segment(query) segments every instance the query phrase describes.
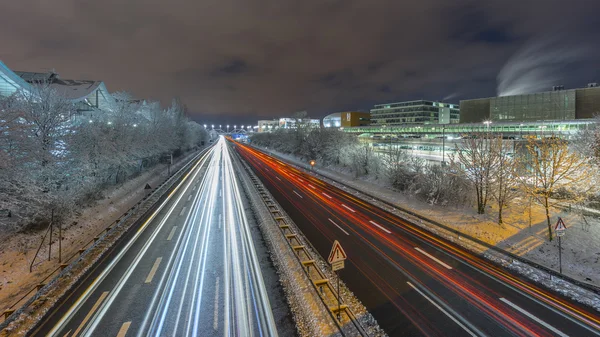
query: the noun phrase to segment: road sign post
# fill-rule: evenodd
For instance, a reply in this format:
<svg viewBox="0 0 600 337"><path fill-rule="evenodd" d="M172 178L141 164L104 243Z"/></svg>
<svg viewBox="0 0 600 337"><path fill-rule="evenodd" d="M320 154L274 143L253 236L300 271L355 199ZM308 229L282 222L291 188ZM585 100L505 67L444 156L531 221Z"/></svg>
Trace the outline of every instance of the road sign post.
<svg viewBox="0 0 600 337"><path fill-rule="evenodd" d="M338 305L337 318L339 322L341 319L341 311L340 288L340 277L338 271L344 268L344 262L347 257L345 252L338 241L335 240L331 251L329 255L328 260L332 267L332 271L336 272L337 278L337 291Z"/></svg>
<svg viewBox="0 0 600 337"><path fill-rule="evenodd" d="M558 236L559 248L559 273L563 274L562 273L562 244L561 239L563 235L564 237L566 230L566 225L565 225L563 220L559 216L557 223L555 227L555 231L557 238Z"/></svg>

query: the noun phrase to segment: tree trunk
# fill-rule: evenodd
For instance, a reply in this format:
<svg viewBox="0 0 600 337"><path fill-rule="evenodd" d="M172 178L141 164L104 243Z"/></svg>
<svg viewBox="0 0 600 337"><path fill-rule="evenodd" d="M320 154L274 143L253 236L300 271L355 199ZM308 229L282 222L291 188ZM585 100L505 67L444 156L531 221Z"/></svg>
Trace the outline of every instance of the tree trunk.
<svg viewBox="0 0 600 337"><path fill-rule="evenodd" d="M500 200L498 204L498 223L501 227L503 223L502 217L503 205L504 204L501 199L502 198L499 198Z"/></svg>
<svg viewBox="0 0 600 337"><path fill-rule="evenodd" d="M548 196L544 196L545 202L545 204L544 204L547 220L547 225L548 231L549 241L552 241L553 239L551 221L550 223L549 207L548 200Z"/></svg>

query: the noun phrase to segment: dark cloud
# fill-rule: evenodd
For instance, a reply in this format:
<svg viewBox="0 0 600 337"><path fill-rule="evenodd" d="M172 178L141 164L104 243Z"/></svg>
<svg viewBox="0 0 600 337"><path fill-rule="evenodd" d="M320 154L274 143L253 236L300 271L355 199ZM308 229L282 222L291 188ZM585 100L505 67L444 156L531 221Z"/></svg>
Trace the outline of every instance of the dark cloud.
<svg viewBox="0 0 600 337"><path fill-rule="evenodd" d="M117 0L91 1L69 0L6 1L0 13L0 58L12 69L38 71L55 68L64 78L84 78L104 80L111 91L127 90L138 97L160 100L167 105L174 96L180 97L199 119L242 121L248 123L257 116L283 116L305 108L312 116L322 116L332 111L350 109L368 109L373 103L406 99L451 97L457 99L496 95L498 73L512 56L534 41L559 28L567 39L577 39L577 44L596 44L600 3L596 0L575 0L568 3L557 0L523 0L518 2L501 0L424 0L410 2L393 0L325 0L313 1L277 0L205 0L201 1ZM554 77L566 84L598 81L599 60L584 60L575 71L567 67Z"/></svg>

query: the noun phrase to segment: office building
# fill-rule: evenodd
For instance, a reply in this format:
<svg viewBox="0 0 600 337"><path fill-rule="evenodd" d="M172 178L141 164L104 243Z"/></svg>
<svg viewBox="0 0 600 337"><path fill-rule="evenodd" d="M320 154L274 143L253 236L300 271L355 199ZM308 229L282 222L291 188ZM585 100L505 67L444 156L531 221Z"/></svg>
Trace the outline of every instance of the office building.
<svg viewBox="0 0 600 337"><path fill-rule="evenodd" d="M392 126L416 124L443 124L458 123L459 119L459 108L457 104L430 101L424 100L418 100L414 101L400 102L393 103L377 104L370 112L370 124L376 126Z"/></svg>

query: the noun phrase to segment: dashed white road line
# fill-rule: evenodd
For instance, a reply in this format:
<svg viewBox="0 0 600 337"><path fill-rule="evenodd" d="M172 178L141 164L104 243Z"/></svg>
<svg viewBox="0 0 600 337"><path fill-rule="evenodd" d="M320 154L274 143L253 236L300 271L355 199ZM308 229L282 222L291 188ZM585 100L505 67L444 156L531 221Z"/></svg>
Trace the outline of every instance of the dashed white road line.
<svg viewBox="0 0 600 337"><path fill-rule="evenodd" d="M445 310L436 303L410 282L408 280L407 283L410 286L420 294L449 318L462 328L473 337L477 337L477 335L468 328Z"/></svg>
<svg viewBox="0 0 600 337"><path fill-rule="evenodd" d="M173 226L173 227L170 233L167 238L167 241L171 241L171 240L173 237L176 231L177 227L178 226Z"/></svg>
<svg viewBox="0 0 600 337"><path fill-rule="evenodd" d="M315 186L314 186L310 184L308 184L308 186L314 189L316 189Z"/></svg>
<svg viewBox="0 0 600 337"><path fill-rule="evenodd" d="M451 270L452 268L452 267L440 260L426 252L418 247L414 247L415 249L416 250L433 260L446 268Z"/></svg>
<svg viewBox="0 0 600 337"><path fill-rule="evenodd" d="M500 298L501 301L507 304L516 310L527 316L538 323L554 333L559 336L563 337L567 337L569 336L555 328L527 311L504 298Z"/></svg>
<svg viewBox="0 0 600 337"><path fill-rule="evenodd" d="M341 204L341 206L349 210L354 213L356 212L356 211L349 207L344 204Z"/></svg>
<svg viewBox="0 0 600 337"><path fill-rule="evenodd" d="M376 226L382 230L389 234L391 234L391 231L390 231L384 227L378 224L373 221L368 221L372 224Z"/></svg>
<svg viewBox="0 0 600 337"><path fill-rule="evenodd" d="M330 199L333 198L331 196L323 192L321 193Z"/></svg>
<svg viewBox="0 0 600 337"><path fill-rule="evenodd" d="M120 329L117 335L117 337L125 337L128 330L131 324L131 321L130 321L123 323L123 324Z"/></svg>
<svg viewBox="0 0 600 337"><path fill-rule="evenodd" d="M190 201L192 196L191 193L188 197L187 201Z"/></svg>
<svg viewBox="0 0 600 337"><path fill-rule="evenodd" d="M277 175L276 178L277 179L280 181L282 181Z"/></svg>
<svg viewBox="0 0 600 337"><path fill-rule="evenodd" d="M219 277L217 277L216 280L215 301L214 299L214 313L213 328L214 330L218 330L218 325L219 305Z"/></svg>
<svg viewBox="0 0 600 337"><path fill-rule="evenodd" d="M145 283L150 283L155 275L160 264L162 260L162 257L159 257L155 262L152 268L145 281Z"/></svg>
<svg viewBox="0 0 600 337"><path fill-rule="evenodd" d="M182 216L185 211L187 207L186 205L181 211L180 210L179 216Z"/></svg>
<svg viewBox="0 0 600 337"><path fill-rule="evenodd" d="M301 198L303 198L302 195L301 195L297 192L294 190L293 192Z"/></svg>
<svg viewBox="0 0 600 337"><path fill-rule="evenodd" d="M341 230L343 232L347 235L349 235L349 233L342 228L331 219L329 217L328 220Z"/></svg>
<svg viewBox="0 0 600 337"><path fill-rule="evenodd" d="M222 218L222 214L219 214L218 227L220 230L221 228Z"/></svg>

